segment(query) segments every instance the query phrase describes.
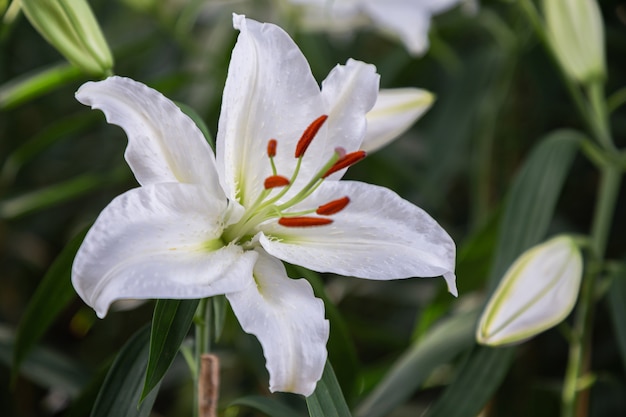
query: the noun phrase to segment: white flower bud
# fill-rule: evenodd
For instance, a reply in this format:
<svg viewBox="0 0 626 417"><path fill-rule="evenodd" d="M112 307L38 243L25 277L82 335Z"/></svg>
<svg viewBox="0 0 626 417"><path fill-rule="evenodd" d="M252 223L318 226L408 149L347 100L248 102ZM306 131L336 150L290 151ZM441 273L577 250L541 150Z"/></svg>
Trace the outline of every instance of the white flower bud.
<svg viewBox="0 0 626 417"><path fill-rule="evenodd" d="M585 83L595 79L604 79L606 70L605 65L604 28L601 14L596 0L544 0L543 6L547 29L548 41L563 69L569 77L581 83Z"/></svg>
<svg viewBox="0 0 626 417"><path fill-rule="evenodd" d="M529 249L520 256L506 272L481 317L477 331L477 341L482 344L495 346L522 342L556 325L566 318L573 308L578 295L583 268L582 257L579 249L572 237L561 235Z"/></svg>
<svg viewBox="0 0 626 417"><path fill-rule="evenodd" d="M86 0L22 0L22 8L27 18L40 34L75 66L88 73L98 75L105 75L110 73L113 65L113 59L107 43L93 14Z"/></svg>

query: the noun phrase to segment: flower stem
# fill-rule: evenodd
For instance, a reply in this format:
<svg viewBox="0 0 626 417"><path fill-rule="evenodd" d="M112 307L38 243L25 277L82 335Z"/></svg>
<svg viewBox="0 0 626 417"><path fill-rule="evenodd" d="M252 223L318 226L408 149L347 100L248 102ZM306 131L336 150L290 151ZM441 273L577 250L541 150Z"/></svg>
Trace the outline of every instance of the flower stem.
<svg viewBox="0 0 626 417"><path fill-rule="evenodd" d="M589 390L581 383L590 369L592 321L593 320L595 299L594 294L595 284L597 277L602 271L607 242L621 180L622 171L619 167L610 165L602 168L600 180L600 188L593 221L591 233L592 256L588 264L581 288L570 345L569 356L562 394L562 417L583 417L587 415Z"/></svg>

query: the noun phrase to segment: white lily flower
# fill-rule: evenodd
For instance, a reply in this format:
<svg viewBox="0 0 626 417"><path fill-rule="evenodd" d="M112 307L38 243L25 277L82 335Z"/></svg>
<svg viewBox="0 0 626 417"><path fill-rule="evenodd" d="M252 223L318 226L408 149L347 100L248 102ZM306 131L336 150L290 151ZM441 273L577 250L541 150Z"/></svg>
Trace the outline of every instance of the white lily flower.
<svg viewBox="0 0 626 417"><path fill-rule="evenodd" d="M568 316L575 304L579 290L583 267L580 251L573 238L569 236L557 236L524 252L508 269L486 307L481 317L477 331L477 341L482 344L496 346L522 342L556 325Z"/></svg>
<svg viewBox="0 0 626 417"><path fill-rule="evenodd" d="M387 33L401 40L409 52L415 56L421 56L426 52L429 46L428 35L432 16L442 13L452 8L460 2L475 3L474 0L374 0L289 0L293 3L304 6L304 13L302 17L302 25L309 30L324 30L332 32L344 32L349 29L365 26L372 24L380 29L383 33Z"/></svg>
<svg viewBox="0 0 626 417"><path fill-rule="evenodd" d="M215 157L198 127L172 103L156 91L130 79L117 77L84 84L75 95L80 102L102 110L109 121L125 129L129 142L125 156L140 185L113 200L99 216L78 252L73 266L72 282L81 298L103 318L113 300L131 298L164 298L193 299L225 293L244 330L257 336L263 348L272 391L288 391L310 396L323 372L329 328L321 300L315 298L307 280L289 278L280 260L318 271L374 279L445 276L450 291L456 294L454 271L455 247L450 237L427 213L387 189L354 181L339 181L346 168L366 156L359 148L366 132L366 114L376 102L379 78L373 66L352 60L333 69L320 90L301 51L281 28L234 15L234 26L241 31L233 52L224 92Z"/></svg>
<svg viewBox="0 0 626 417"><path fill-rule="evenodd" d="M410 128L431 106L434 101L434 95L426 90L415 88L398 88L394 89L381 89L374 107L366 114L367 124L367 131L361 148L368 152L375 151L386 145Z"/></svg>

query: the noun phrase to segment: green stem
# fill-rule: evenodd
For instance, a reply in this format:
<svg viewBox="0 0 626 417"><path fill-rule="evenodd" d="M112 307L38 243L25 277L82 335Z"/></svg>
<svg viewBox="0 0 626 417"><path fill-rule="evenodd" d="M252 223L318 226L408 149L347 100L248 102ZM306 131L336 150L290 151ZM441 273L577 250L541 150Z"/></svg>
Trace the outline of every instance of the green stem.
<svg viewBox="0 0 626 417"><path fill-rule="evenodd" d="M609 124L609 119L607 106L603 91L604 87L602 81L592 81L587 86L587 93L590 105L590 111L594 113L591 119L591 125L594 135L600 144L607 150L612 151L616 150L615 146L612 139Z"/></svg>
<svg viewBox="0 0 626 417"><path fill-rule="evenodd" d="M199 417L200 413L200 402L198 385L199 383L201 358L202 354L210 352L210 324L211 300L207 298L201 300L194 319L196 336L194 358L195 356L194 391L194 417Z"/></svg>
<svg viewBox="0 0 626 417"><path fill-rule="evenodd" d="M587 415L587 401L588 391L580 386L584 376L589 372L589 362L591 346L591 334L595 300L594 293L596 279L601 272L616 201L618 195L622 173L620 168L610 165L601 169L600 188L591 231L592 256L587 266L580 293L570 345L569 357L562 394L562 417L582 417Z"/></svg>

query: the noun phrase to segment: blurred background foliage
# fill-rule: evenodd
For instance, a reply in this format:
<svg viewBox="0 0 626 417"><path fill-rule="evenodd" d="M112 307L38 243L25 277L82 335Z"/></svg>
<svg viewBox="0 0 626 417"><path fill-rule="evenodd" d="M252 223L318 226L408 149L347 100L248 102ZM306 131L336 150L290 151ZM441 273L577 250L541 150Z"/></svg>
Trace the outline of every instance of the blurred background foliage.
<svg viewBox="0 0 626 417"><path fill-rule="evenodd" d="M448 295L440 278L377 282L314 274L292 267L290 274L309 278L325 301L331 324L330 358L349 405L357 416L418 416L432 406L471 357L482 353L473 340L478 309L484 301L498 246L509 237L499 234L509 191L533 149L552 130L563 128L585 129L560 80L560 75L515 1L483 1L477 14L467 14L458 8L434 18L430 49L423 58L410 57L401 45L366 29L347 37L301 32L282 1L92 0L91 5L115 56L114 72L141 81L195 110L215 135L227 65L238 32L232 29L231 12L284 26L302 49L319 81L337 64L351 57L376 64L384 88L414 86L435 92L438 101L423 119L399 139L349 171L349 177L387 186L431 213L453 237L458 246L458 300ZM103 116L82 106L72 98L79 85L92 78L69 66L20 14L9 16L9 8L0 27L0 416L88 416L104 372L125 342L152 318L153 301L130 310L120 309L101 320L72 293L46 294L59 305L36 348L28 355L17 378L11 379L12 348L19 322L42 279L64 247L88 226L112 198L137 185L122 156L127 141L121 128L104 123ZM567 343L557 327L512 350L501 349L496 383L484 416L557 416L567 353ZM262 415L259 397L237 400L250 394L267 396L267 376L257 339L243 333L229 311L224 332L214 349L222 359L221 409L224 416ZM593 383L589 416L626 416L625 346L620 344L613 326L626 326L626 316L617 314L626 292L621 284L612 307L602 297L594 319ZM544 234L588 231L595 198L598 173L585 158L573 158ZM601 1L606 30L609 95L626 85L626 2ZM189 414L193 388L184 361L178 358L163 381L152 415L177 416ZM623 258L625 251L624 197L618 201L607 257ZM626 145L626 109L618 106L610 117L618 147ZM49 71L32 94L14 100L14 85L42 71ZM298 396L279 394L268 397L305 415L305 404ZM398 396L377 397L376 390L392 368L399 372L388 382ZM431 414L452 415L432 407ZM462 408L463 404L449 401L447 405ZM469 384L481 384L479 376Z"/></svg>

